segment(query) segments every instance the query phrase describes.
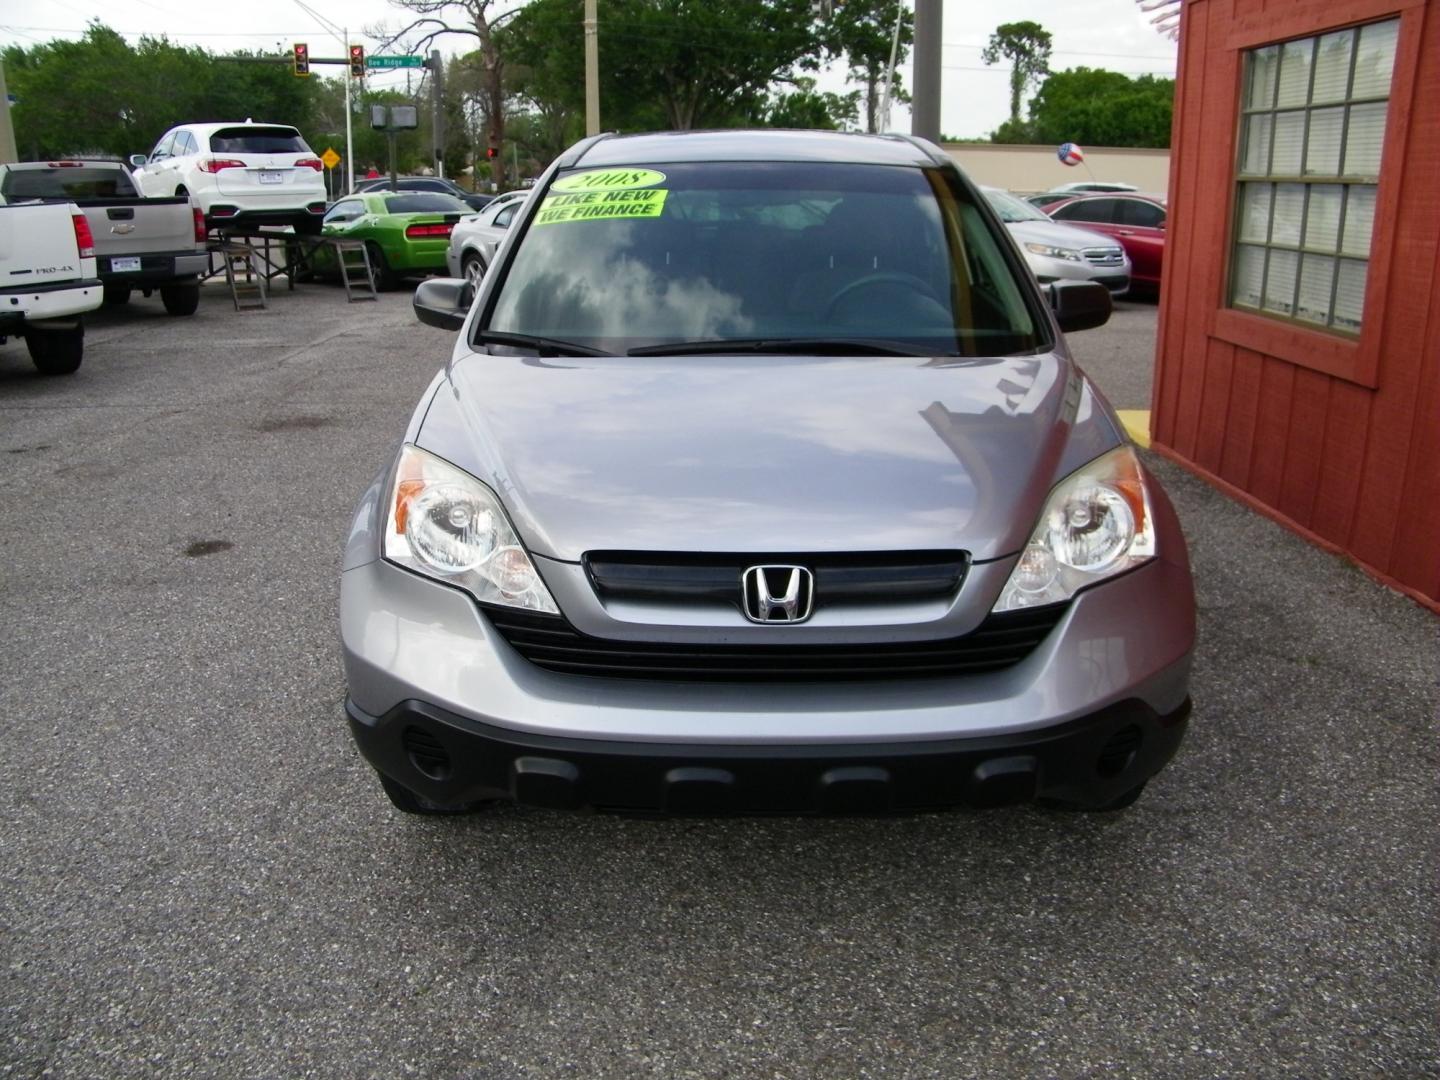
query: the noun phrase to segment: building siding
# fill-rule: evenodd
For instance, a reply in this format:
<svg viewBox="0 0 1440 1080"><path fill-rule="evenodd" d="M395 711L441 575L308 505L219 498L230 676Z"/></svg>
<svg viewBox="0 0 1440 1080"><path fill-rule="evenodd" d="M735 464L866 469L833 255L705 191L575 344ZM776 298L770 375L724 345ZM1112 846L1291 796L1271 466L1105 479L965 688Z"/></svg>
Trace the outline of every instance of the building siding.
<svg viewBox="0 0 1440 1080"><path fill-rule="evenodd" d="M1170 188L1170 219L1152 406L1152 442L1160 451L1206 474L1259 509L1327 546L1347 553L1375 575L1440 609L1440 234L1440 0L1348 0L1263 3L1258 0L1188 0L1183 13ZM1399 15L1401 24L1381 169L1362 332L1358 343L1225 308L1235 181L1242 52L1254 46Z"/></svg>

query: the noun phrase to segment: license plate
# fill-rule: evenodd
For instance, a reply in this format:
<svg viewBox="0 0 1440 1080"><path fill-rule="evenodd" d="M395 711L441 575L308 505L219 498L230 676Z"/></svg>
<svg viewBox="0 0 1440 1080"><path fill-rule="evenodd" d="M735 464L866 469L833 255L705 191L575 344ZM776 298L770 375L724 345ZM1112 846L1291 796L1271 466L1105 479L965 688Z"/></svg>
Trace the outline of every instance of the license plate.
<svg viewBox="0 0 1440 1080"><path fill-rule="evenodd" d="M141 270L141 259L138 257L122 257L110 259L110 270L113 272L133 272Z"/></svg>
<svg viewBox="0 0 1440 1080"><path fill-rule="evenodd" d="M279 184L283 182L283 176L280 171L262 170L259 174L259 182L263 184Z"/></svg>

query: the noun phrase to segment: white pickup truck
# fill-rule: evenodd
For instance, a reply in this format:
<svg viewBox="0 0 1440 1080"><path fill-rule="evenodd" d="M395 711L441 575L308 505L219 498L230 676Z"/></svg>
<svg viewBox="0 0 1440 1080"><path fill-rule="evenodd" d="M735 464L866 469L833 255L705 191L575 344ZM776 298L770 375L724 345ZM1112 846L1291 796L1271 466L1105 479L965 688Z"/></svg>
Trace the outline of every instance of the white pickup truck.
<svg viewBox="0 0 1440 1080"><path fill-rule="evenodd" d="M86 218L74 204L34 204L0 205L0 344L10 337L24 337L34 366L44 375L72 374L80 366L83 354L84 333L81 315L100 306L103 297L91 231Z"/></svg>

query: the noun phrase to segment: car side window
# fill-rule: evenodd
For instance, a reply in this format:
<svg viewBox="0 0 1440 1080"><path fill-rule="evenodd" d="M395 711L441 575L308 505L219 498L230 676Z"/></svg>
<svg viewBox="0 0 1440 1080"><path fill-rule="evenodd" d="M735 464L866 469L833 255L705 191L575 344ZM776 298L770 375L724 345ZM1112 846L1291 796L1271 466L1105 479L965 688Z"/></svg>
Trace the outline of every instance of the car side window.
<svg viewBox="0 0 1440 1080"><path fill-rule="evenodd" d="M1086 221L1098 223L1116 223L1116 199L1084 199L1062 207L1054 215L1057 219L1064 220Z"/></svg>
<svg viewBox="0 0 1440 1080"><path fill-rule="evenodd" d="M187 132L180 132L174 142L172 152L173 156L180 156L191 155L197 152L196 144L192 136Z"/></svg>
<svg viewBox="0 0 1440 1080"><path fill-rule="evenodd" d="M1164 209L1152 203L1136 199L1122 200L1122 223L1133 226L1157 228L1164 225L1166 214Z"/></svg>
<svg viewBox="0 0 1440 1080"><path fill-rule="evenodd" d="M150 161L156 161L161 160L170 156L172 147L176 136L176 132L172 131L166 133L155 146L150 155Z"/></svg>
<svg viewBox="0 0 1440 1080"><path fill-rule="evenodd" d="M518 203L513 203L503 208L495 217L493 223L494 227L501 228L508 228L518 208Z"/></svg>
<svg viewBox="0 0 1440 1080"><path fill-rule="evenodd" d="M337 203L324 215L323 223L341 223L354 220L362 215L364 210L363 204L357 200L346 200Z"/></svg>

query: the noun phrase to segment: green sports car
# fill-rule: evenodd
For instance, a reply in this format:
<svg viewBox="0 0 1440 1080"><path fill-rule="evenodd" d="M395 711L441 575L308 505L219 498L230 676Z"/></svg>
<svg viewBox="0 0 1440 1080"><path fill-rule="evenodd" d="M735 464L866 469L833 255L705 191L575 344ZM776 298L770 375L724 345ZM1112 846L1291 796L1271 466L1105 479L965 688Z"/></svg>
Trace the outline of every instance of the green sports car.
<svg viewBox="0 0 1440 1080"><path fill-rule="evenodd" d="M352 194L335 202L324 215L322 233L327 238L364 241L379 288L394 287L402 277L446 272L446 251L452 227L463 217L475 213L466 203L443 193L377 191ZM327 246L317 249L309 259L315 272L328 276L338 275L333 249Z"/></svg>

